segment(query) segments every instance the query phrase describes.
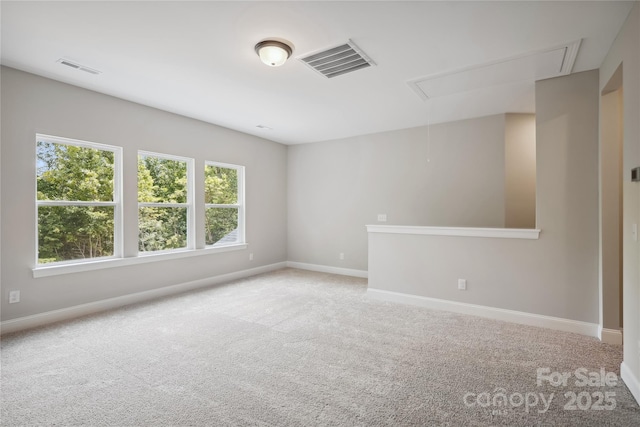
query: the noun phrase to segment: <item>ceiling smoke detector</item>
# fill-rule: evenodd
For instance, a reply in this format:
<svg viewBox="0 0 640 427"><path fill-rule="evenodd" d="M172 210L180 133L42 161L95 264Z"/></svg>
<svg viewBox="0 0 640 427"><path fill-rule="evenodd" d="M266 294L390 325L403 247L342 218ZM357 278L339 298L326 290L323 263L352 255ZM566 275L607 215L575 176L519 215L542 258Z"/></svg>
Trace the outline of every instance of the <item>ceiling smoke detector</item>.
<svg viewBox="0 0 640 427"><path fill-rule="evenodd" d="M331 78L361 69L376 65L369 57L350 40L348 42L339 46L335 47L300 58L299 59L315 71L323 75L328 78Z"/></svg>

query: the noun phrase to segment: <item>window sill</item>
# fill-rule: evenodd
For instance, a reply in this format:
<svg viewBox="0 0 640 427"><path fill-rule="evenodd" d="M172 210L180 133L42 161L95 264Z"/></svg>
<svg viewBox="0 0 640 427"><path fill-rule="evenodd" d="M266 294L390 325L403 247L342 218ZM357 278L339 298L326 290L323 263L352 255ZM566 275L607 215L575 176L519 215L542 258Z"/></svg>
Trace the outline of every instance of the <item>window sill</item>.
<svg viewBox="0 0 640 427"><path fill-rule="evenodd" d="M37 278L95 270L133 265L198 256L246 249L249 244L243 243L241 244L235 244L191 250L180 250L152 253L143 253L135 257L119 258L108 258L92 260L66 264L48 265L42 265L32 269L33 277Z"/></svg>
<svg viewBox="0 0 640 427"><path fill-rule="evenodd" d="M407 226L380 225L367 225L367 232L372 233L407 234L422 235L447 236L470 237L500 238L523 239L539 239L540 229L519 229L497 228L478 228L454 227Z"/></svg>

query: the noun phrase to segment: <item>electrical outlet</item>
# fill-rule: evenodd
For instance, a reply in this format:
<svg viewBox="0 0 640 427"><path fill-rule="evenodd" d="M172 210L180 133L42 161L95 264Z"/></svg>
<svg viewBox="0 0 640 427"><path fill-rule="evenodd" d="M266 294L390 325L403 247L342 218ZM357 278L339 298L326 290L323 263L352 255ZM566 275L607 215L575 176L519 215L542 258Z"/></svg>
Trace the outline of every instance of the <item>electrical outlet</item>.
<svg viewBox="0 0 640 427"><path fill-rule="evenodd" d="M387 220L387 215L385 214L377 214L378 222L386 222Z"/></svg>
<svg viewBox="0 0 640 427"><path fill-rule="evenodd" d="M342 260L346 259L345 258L345 254L344 253L340 253L339 255L339 259Z"/></svg>
<svg viewBox="0 0 640 427"><path fill-rule="evenodd" d="M249 255L249 261L253 261L254 257L254 255L255 254L251 253Z"/></svg>
<svg viewBox="0 0 640 427"><path fill-rule="evenodd" d="M467 284L465 279L458 279L458 289L461 290L466 290Z"/></svg>
<svg viewBox="0 0 640 427"><path fill-rule="evenodd" d="M19 290L9 291L9 303L16 303L20 302L20 292Z"/></svg>

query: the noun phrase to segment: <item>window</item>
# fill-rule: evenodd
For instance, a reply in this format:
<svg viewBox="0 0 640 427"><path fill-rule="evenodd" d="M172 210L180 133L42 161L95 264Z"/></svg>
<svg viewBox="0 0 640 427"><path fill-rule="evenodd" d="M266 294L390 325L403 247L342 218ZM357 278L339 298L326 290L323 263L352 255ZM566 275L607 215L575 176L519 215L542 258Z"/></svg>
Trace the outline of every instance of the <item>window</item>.
<svg viewBox="0 0 640 427"><path fill-rule="evenodd" d="M91 258L114 257L121 257L121 213L120 192L121 148L95 143L37 134L36 138L37 236L37 264L43 264Z"/></svg>
<svg viewBox="0 0 640 427"><path fill-rule="evenodd" d="M123 177L122 158L123 151L121 147L40 134L36 134L36 264L33 270L34 277L40 277L170 259L196 256L213 252L246 249L244 225L244 166L207 162L204 166L204 227L195 228L196 218L194 188L195 159L142 151L137 152L138 256L124 257L126 247L136 248L136 235L124 236L124 223L123 198L123 183L134 184L135 176ZM196 250L196 234L205 241L207 247L216 251Z"/></svg>
<svg viewBox="0 0 640 427"><path fill-rule="evenodd" d="M195 248L194 226L193 191L192 186L193 160L174 156L143 152L139 152L138 159L138 199L139 213L138 217L139 231L138 247L140 252L164 251L178 249L191 249Z"/></svg>
<svg viewBox="0 0 640 427"><path fill-rule="evenodd" d="M221 246L233 244L244 243L245 238L244 233L244 167L233 165L210 162L205 163L205 241L207 246Z"/></svg>

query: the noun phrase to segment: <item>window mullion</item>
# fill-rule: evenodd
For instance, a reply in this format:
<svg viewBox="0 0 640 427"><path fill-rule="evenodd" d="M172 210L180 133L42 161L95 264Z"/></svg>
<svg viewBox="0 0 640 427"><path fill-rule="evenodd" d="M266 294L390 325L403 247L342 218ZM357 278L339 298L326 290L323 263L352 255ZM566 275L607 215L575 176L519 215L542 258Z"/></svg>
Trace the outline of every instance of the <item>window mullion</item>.
<svg viewBox="0 0 640 427"><path fill-rule="evenodd" d="M117 202L94 202L78 201L56 200L39 200L36 202L38 206L94 206L98 207L103 206L113 206L113 207L117 206Z"/></svg>
<svg viewBox="0 0 640 427"><path fill-rule="evenodd" d="M171 203L155 202L157 203L151 202L140 202L138 203L139 207L162 208L188 208L190 204L186 203Z"/></svg>
<svg viewBox="0 0 640 427"><path fill-rule="evenodd" d="M187 248L192 249L196 249L196 219L194 202L195 204L195 163L194 159L189 159L187 162Z"/></svg>
<svg viewBox="0 0 640 427"><path fill-rule="evenodd" d="M122 148L120 147L114 151L114 166L113 189L114 215L114 257L124 257L124 229L123 218L124 214L123 207L123 182L122 153Z"/></svg>
<svg viewBox="0 0 640 427"><path fill-rule="evenodd" d="M206 204L205 207L208 208L240 208L241 205L237 204Z"/></svg>

